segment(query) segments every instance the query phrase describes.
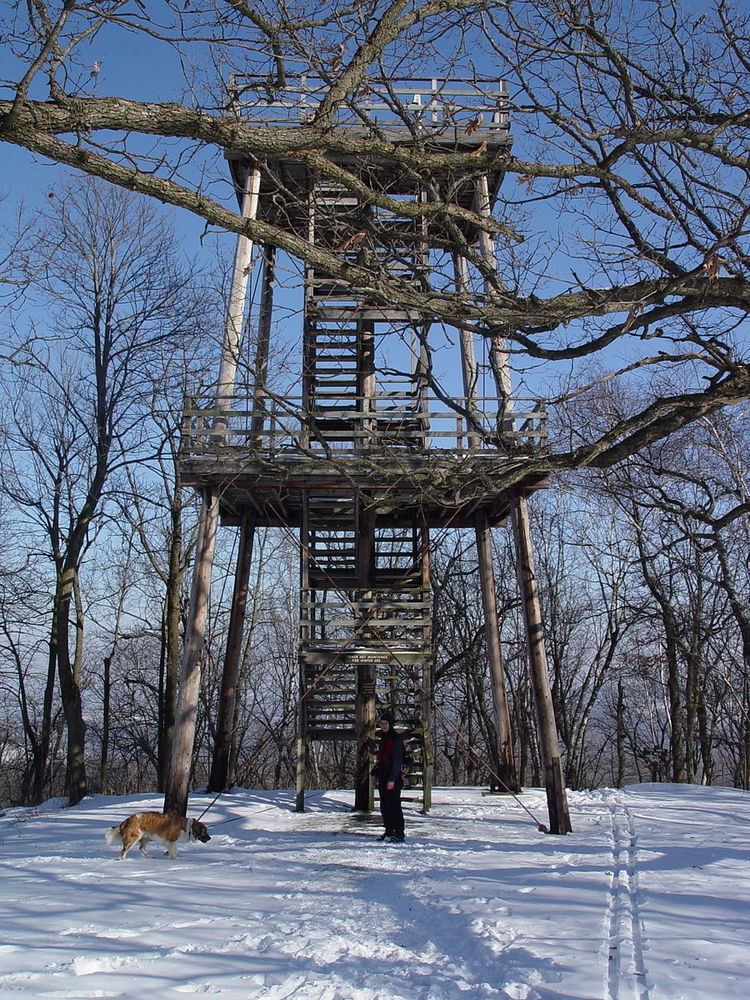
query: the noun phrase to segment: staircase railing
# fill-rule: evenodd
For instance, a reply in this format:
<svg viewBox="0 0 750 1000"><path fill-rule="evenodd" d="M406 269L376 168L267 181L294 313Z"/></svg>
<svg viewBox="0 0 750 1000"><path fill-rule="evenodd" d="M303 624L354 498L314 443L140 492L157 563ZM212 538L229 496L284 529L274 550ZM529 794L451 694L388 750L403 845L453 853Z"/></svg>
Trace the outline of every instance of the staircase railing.
<svg viewBox="0 0 750 1000"><path fill-rule="evenodd" d="M412 394L382 393L371 397L344 395L304 412L301 398L283 397L262 399L252 409L249 405L228 409L199 406L195 400L188 401L183 420L183 447L186 455L236 449L256 451L270 457L302 451L315 454L335 452L337 456L395 449L464 452L479 450L546 450L548 442L546 405L543 400L531 397L516 397L509 401L507 408L499 410L497 398L454 399L455 409L431 400L426 408L420 408Z"/></svg>

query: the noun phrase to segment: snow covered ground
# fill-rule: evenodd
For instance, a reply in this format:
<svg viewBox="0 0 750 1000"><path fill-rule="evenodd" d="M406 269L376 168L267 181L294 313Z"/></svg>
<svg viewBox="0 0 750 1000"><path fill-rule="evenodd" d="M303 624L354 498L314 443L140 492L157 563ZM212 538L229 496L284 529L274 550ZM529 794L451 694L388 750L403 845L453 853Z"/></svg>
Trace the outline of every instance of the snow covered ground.
<svg viewBox="0 0 750 1000"><path fill-rule="evenodd" d="M730 789L647 785L569 795L574 834L561 838L541 835L527 814L510 799L483 797L478 789L437 789L430 815L407 814L407 844L382 845L375 825L352 817L350 792L311 793L305 815L291 812L292 794L237 791L222 797L207 816L213 841L182 846L176 860L131 854L124 863L104 841L104 830L133 811L161 808L157 795L89 799L73 810L52 802L38 810L8 810L0 819L0 997L135 997L153 999L215 993L229 1000L263 997L269 1000L453 1000L568 1000L737 999L750 994L750 795ZM521 799L540 819L547 820L542 792L529 790ZM189 812L196 817L211 798L194 794Z"/></svg>

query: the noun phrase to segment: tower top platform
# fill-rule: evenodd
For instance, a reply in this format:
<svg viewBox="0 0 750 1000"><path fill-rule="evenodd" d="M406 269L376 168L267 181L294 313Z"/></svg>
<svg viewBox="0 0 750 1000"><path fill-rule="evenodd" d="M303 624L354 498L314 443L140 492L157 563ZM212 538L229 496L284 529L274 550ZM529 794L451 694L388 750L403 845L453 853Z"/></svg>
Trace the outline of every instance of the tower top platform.
<svg viewBox="0 0 750 1000"><path fill-rule="evenodd" d="M367 79L352 96L337 105L332 122L333 127L369 136L386 138L392 142L426 142L451 148L471 148L485 142L490 146L505 146L509 140L508 96L505 81L495 78L394 77L387 81ZM274 87L263 77L235 73L228 84L233 107L241 117L258 124L287 127L314 123L317 112L333 83L312 75L288 76L283 87Z"/></svg>
<svg viewBox="0 0 750 1000"><path fill-rule="evenodd" d="M353 96L336 107L330 127L331 141L324 153L327 160L353 173L371 187L390 195L413 194L420 181L411 162L405 162L401 152L412 149L439 155L430 169L430 181L450 184L450 201L465 207L473 207L473 184L461 182L467 173L465 161L454 169L438 154L510 151L510 142L507 87L501 79L397 78L386 81L366 80ZM287 130L316 124L316 113L332 84L315 76L288 76L283 88L273 89L265 78L235 74L229 84L233 107L244 122ZM302 227L301 209L316 176L307 163L303 152L279 141L280 153L266 153L260 165L263 173L258 218L273 222L283 218L285 226ZM251 164L246 154L229 150L227 157L240 201L246 172ZM497 163L483 170L487 177L490 200L494 201L503 177L502 159L498 157Z"/></svg>

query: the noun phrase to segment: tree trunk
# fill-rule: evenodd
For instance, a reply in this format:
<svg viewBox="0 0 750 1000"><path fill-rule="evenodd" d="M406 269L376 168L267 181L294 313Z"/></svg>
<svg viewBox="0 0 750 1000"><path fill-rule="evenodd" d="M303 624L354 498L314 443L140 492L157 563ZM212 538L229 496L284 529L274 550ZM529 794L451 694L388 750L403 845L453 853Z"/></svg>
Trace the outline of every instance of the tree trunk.
<svg viewBox="0 0 750 1000"><path fill-rule="evenodd" d="M626 735L624 715L625 709L624 686L621 678L618 677L617 690L616 724L617 740L617 760L616 787L620 788L623 786L625 778L625 745Z"/></svg>
<svg viewBox="0 0 750 1000"><path fill-rule="evenodd" d="M83 800L88 791L85 760L85 744L86 728L83 715L81 692L74 666L70 659L69 642L69 626L76 572L74 568L66 568L63 572L59 591L56 598L58 674L62 699L62 704L67 730L67 758L66 791L71 806Z"/></svg>
<svg viewBox="0 0 750 1000"><path fill-rule="evenodd" d="M103 665L103 714L100 771L100 792L105 795L108 791L109 745L110 713L111 677L111 666L112 656L110 655L104 658Z"/></svg>
<svg viewBox="0 0 750 1000"><path fill-rule="evenodd" d="M38 751L35 761L33 785L33 801L36 805L44 800L44 787L47 774L52 727L52 707L54 698L55 678L57 666L56 609L56 603L53 603L53 615L49 643L49 652L47 662L47 674L44 693L41 730Z"/></svg>
<svg viewBox="0 0 750 1000"><path fill-rule="evenodd" d="M677 644L674 621L670 615L663 617L666 635L667 685L671 728L670 745L672 768L672 780L677 783L683 783L687 780L685 734L685 711L681 693Z"/></svg>
<svg viewBox="0 0 750 1000"><path fill-rule="evenodd" d="M713 770L712 747L708 714L705 697L705 687L701 685L698 695L697 715L703 773L703 783L710 786L713 782Z"/></svg>
<svg viewBox="0 0 750 1000"><path fill-rule="evenodd" d="M492 696L494 709L495 748L496 765L498 769L497 777L500 782L500 792L518 792L519 786L515 770L503 655L500 640L500 627L497 611L497 601L492 559L490 528L486 517L479 517L475 530L488 659L490 670Z"/></svg>

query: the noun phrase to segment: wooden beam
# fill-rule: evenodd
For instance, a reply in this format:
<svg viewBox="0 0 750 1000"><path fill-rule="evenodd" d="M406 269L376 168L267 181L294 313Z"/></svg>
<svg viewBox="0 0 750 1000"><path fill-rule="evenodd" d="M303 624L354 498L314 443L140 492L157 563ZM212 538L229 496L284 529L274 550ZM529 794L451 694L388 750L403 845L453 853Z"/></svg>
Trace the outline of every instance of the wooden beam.
<svg viewBox="0 0 750 1000"><path fill-rule="evenodd" d="M499 778L502 783L500 791L517 792L519 788L514 761L511 726L505 678L505 671L500 638L500 625L497 613L497 603L491 544L491 531L486 515L479 514L475 530L488 659L495 719L496 752Z"/></svg>
<svg viewBox="0 0 750 1000"><path fill-rule="evenodd" d="M549 682L540 603L534 567L527 504L523 495L510 499L510 510L517 555L518 579L522 599L532 688L545 768L545 783L548 804L550 833L565 834L571 830L565 787L561 767L556 723ZM503 434L513 421L512 384L507 346L503 338L494 336L491 345L490 360L502 412L498 418L498 432ZM477 212L489 221L491 215L491 206L486 175L481 175L476 184L475 201ZM493 273L497 267L493 242L489 230L479 230L480 250L489 271ZM491 299L493 290L490 281L485 280L485 294Z"/></svg>
<svg viewBox="0 0 750 1000"><path fill-rule="evenodd" d="M187 622L173 743L165 797L164 811L186 816L201 672L201 658L207 623L212 569L219 514L219 491L209 488L204 495L198 544L194 563L190 605ZM217 386L217 410L225 409L230 405L234 393L252 251L252 241L238 234ZM246 176L242 210L244 216L253 220L257 214L261 172L255 165ZM214 427L226 424L226 417L216 417Z"/></svg>
<svg viewBox="0 0 750 1000"><path fill-rule="evenodd" d="M182 663L176 717L165 797L164 811L186 816L201 674L201 661L206 632L213 560L218 522L219 498L216 492L206 491L203 500L192 582L191 594Z"/></svg>
<svg viewBox="0 0 750 1000"><path fill-rule="evenodd" d="M555 834L566 834L572 831L561 764L556 722L549 681L540 602L533 558L528 510L525 498L519 497L510 508L518 559L517 563L519 584L522 598L532 686L545 773L545 782L550 823L549 832Z"/></svg>
<svg viewBox="0 0 750 1000"><path fill-rule="evenodd" d="M229 782L229 764L242 646L242 640L254 535L253 517L251 510L245 509L242 516L238 551L224 662L215 745L208 787L209 791L223 791Z"/></svg>
<svg viewBox="0 0 750 1000"><path fill-rule="evenodd" d="M229 302L227 312L217 386L217 408L227 407L231 402L235 390L236 374L240 353L248 285L253 247L253 241L242 235L238 235L236 244L235 255ZM259 167L253 166L247 173L243 197L242 214L244 218L254 220L257 214L261 175Z"/></svg>

